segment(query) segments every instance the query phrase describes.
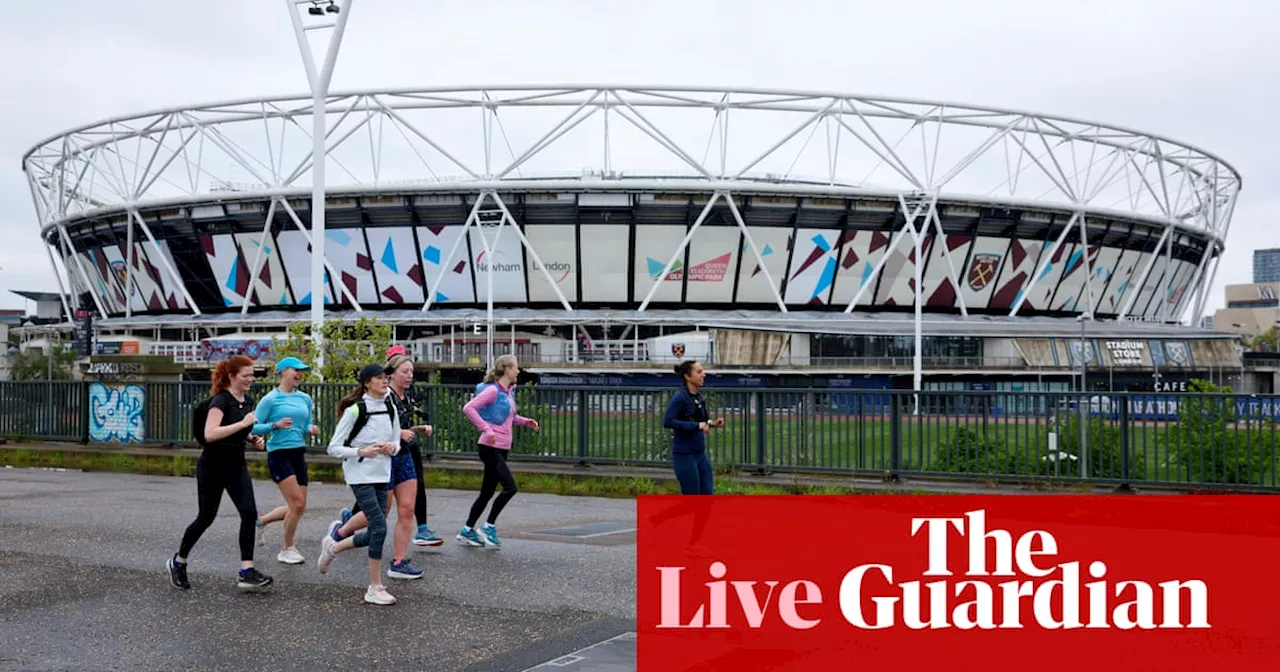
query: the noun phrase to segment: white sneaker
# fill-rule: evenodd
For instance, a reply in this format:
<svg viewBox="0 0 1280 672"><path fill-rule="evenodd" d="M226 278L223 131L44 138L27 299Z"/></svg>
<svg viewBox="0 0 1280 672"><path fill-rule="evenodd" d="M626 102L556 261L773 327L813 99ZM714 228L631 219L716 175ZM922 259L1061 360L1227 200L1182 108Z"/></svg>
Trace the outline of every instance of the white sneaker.
<svg viewBox="0 0 1280 672"><path fill-rule="evenodd" d="M364 597L364 601L371 604L384 605L390 605L396 603L396 598L389 594L384 585L370 585L368 588Z"/></svg>
<svg viewBox="0 0 1280 672"><path fill-rule="evenodd" d="M301 554L295 547L289 547L278 554L277 558L279 562L287 564L301 564L305 562L305 558Z"/></svg>
<svg viewBox="0 0 1280 672"><path fill-rule="evenodd" d="M336 556L332 549L336 543L330 536L326 536L322 539L321 548L321 552L317 561L317 567L320 573L326 573L331 563Z"/></svg>

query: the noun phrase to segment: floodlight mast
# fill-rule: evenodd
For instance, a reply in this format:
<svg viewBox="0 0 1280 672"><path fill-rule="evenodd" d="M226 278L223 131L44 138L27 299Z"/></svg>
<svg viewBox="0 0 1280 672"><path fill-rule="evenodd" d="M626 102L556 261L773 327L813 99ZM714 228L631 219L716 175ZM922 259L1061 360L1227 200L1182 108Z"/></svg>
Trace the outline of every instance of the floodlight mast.
<svg viewBox="0 0 1280 672"><path fill-rule="evenodd" d="M325 250L325 170L327 154L325 147L326 133L326 100L337 56L350 12L352 0L342 0L341 5L331 0L322 8L322 3L314 0L285 0L291 19L313 98L312 120L313 124L311 230L311 264L310 268L313 368L322 382L324 361L323 338L324 308L327 286L324 270ZM323 61L318 71L307 35L307 31L332 29ZM314 17L332 13L337 18L304 26L301 11L302 5L309 5L308 15Z"/></svg>

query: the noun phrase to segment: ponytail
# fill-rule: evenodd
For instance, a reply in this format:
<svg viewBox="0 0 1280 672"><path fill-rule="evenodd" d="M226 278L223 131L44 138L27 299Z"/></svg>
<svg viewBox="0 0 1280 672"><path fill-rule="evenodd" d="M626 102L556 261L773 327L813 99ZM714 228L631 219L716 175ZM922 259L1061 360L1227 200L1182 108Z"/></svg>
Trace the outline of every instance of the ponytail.
<svg viewBox="0 0 1280 672"><path fill-rule="evenodd" d="M358 384L353 391L340 400L337 409L339 417L346 409L354 404L362 398L365 392L365 388L362 384Z"/></svg>
<svg viewBox="0 0 1280 672"><path fill-rule="evenodd" d="M496 358L493 367L487 372L483 381L485 384L497 381L509 367L517 365L517 360L515 356L511 354L503 354Z"/></svg>
<svg viewBox="0 0 1280 672"><path fill-rule="evenodd" d="M250 367L254 364L251 359L243 355L237 355L221 361L217 365L213 374L211 396L215 396L230 387L230 379L246 367Z"/></svg>

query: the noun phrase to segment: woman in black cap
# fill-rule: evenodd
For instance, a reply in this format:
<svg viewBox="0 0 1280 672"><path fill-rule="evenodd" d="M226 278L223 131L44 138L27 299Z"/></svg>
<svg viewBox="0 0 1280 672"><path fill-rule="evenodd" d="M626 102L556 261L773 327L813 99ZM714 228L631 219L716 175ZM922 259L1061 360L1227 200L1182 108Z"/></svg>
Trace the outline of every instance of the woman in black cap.
<svg viewBox="0 0 1280 672"><path fill-rule="evenodd" d="M363 600L371 604L390 605L396 602L381 582L380 566L387 529L385 513L387 506L387 492L392 473L392 456L400 451L400 429L397 411L389 396L388 378L383 365L369 364L359 371L360 386L339 402L338 411L340 417L328 447L328 454L343 459L344 478L367 516L367 529L336 543L330 529L324 536L317 565L324 574L337 553L353 548L368 547L369 567L369 585Z"/></svg>

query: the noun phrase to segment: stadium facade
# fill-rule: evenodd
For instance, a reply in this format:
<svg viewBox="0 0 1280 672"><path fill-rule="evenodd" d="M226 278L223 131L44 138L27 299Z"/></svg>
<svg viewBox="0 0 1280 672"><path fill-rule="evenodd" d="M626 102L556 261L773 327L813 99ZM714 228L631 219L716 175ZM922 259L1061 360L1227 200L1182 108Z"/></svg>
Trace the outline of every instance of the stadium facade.
<svg viewBox="0 0 1280 672"><path fill-rule="evenodd" d="M1227 381L1241 366L1233 337L1199 326L1242 182L1231 166L1193 145L1106 124L968 105L811 92L614 86L512 87L334 92L327 99L325 279L318 291L310 277L310 95L244 100L148 112L73 129L38 144L23 159L49 260L58 276L68 313L94 313L94 350L166 353L197 366L237 351L260 356L287 325L306 319L314 295L322 293L329 318L369 316L390 324L421 359L447 368L482 366L490 352L513 350L546 381L632 382L685 356L702 357L739 385L817 376L834 385L980 389L1072 389L1083 372L1091 389L1149 389L1199 376Z"/></svg>

